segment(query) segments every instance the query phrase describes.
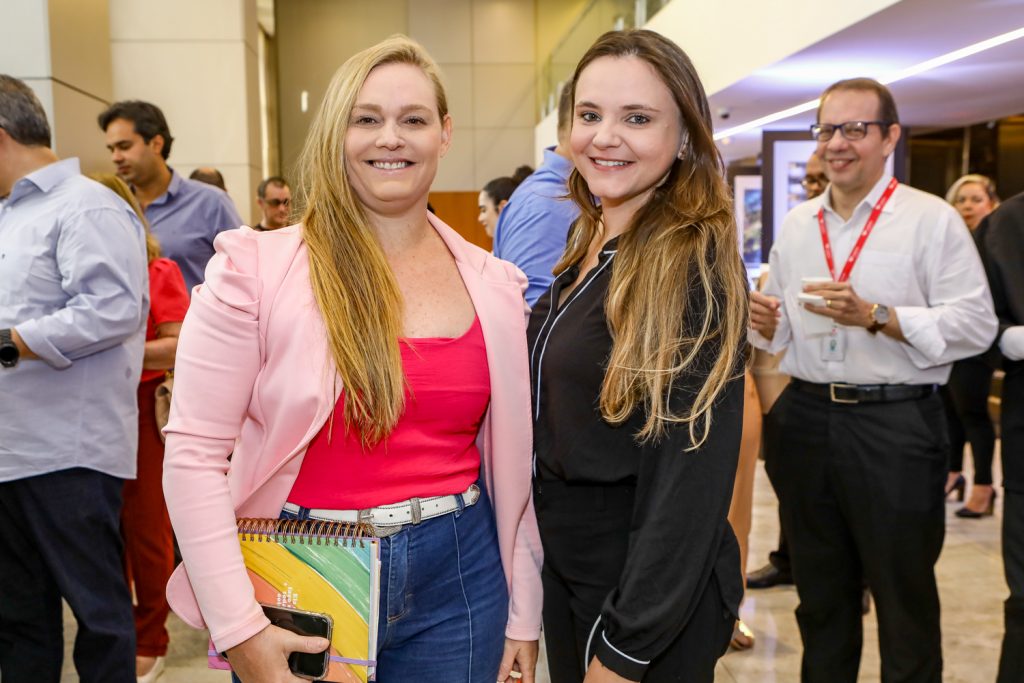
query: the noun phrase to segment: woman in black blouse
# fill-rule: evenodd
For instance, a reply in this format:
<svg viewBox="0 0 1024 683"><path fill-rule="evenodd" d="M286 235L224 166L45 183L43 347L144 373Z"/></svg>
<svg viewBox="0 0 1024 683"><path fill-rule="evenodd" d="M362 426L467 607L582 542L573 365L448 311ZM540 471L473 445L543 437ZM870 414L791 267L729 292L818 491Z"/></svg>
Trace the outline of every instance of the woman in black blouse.
<svg viewBox="0 0 1024 683"><path fill-rule="evenodd" d="M713 681L715 662L728 645L742 590L737 543L727 520L740 441L743 395L742 360L746 320L746 281L738 251L730 197L712 136L711 117L703 88L689 59L674 43L648 30L605 33L585 55L574 74L574 115L570 144L576 168L569 180L571 195L583 211L572 230L552 287L535 305L529 328L535 423L535 502L544 548L544 622L552 683L623 681Z"/></svg>

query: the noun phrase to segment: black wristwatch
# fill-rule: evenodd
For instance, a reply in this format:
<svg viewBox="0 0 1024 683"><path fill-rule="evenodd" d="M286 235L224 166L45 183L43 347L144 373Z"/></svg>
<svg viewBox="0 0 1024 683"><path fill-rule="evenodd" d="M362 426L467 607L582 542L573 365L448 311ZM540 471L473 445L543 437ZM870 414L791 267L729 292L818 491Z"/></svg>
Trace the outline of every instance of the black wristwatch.
<svg viewBox="0 0 1024 683"><path fill-rule="evenodd" d="M11 368L17 365L20 357L19 349L13 340L11 328L0 329L0 366L7 368Z"/></svg>

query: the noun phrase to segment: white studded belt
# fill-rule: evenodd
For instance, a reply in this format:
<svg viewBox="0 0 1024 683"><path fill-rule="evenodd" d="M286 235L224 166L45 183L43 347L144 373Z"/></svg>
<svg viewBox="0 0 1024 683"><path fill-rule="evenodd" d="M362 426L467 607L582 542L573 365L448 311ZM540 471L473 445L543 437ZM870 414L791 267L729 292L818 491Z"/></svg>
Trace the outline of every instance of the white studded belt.
<svg viewBox="0 0 1024 683"><path fill-rule="evenodd" d="M310 519L342 522L371 524L378 536L387 536L397 532L402 527L409 524L418 524L422 521L457 511L461 507L473 506L480 498L480 490L477 484L472 484L466 491L460 494L422 498L414 498L397 503L359 510L310 509L308 514ZM293 514L300 514L300 505L288 502L283 507L284 511Z"/></svg>

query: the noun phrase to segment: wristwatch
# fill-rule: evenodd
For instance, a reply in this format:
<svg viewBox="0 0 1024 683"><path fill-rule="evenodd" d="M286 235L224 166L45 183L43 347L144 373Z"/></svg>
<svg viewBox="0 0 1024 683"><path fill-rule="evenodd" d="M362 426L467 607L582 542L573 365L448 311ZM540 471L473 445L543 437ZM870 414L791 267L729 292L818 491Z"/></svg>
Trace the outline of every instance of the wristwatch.
<svg viewBox="0 0 1024 683"><path fill-rule="evenodd" d="M11 368L17 365L20 355L19 349L13 340L12 331L9 327L5 329L0 329L0 366L7 368Z"/></svg>
<svg viewBox="0 0 1024 683"><path fill-rule="evenodd" d="M871 334L875 334L880 330L889 322L890 316L889 307L877 303L872 305L870 315L873 322L867 329Z"/></svg>

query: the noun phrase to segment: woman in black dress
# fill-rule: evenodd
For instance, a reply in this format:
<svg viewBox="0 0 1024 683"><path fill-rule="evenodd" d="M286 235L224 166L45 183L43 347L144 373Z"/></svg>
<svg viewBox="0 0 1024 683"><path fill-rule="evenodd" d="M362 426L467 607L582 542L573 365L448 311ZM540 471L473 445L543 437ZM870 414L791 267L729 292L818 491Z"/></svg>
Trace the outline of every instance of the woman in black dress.
<svg viewBox="0 0 1024 683"><path fill-rule="evenodd" d="M605 33L583 57L573 78L574 114L570 145L576 169L569 180L571 194L583 212L573 228L551 289L537 302L529 327L535 427L535 502L544 548L544 623L552 683L620 681L713 681L715 663L728 646L742 591L737 543L727 520L740 443L747 288L721 159L713 143L711 117L703 88L688 57L674 43L648 30Z"/></svg>

